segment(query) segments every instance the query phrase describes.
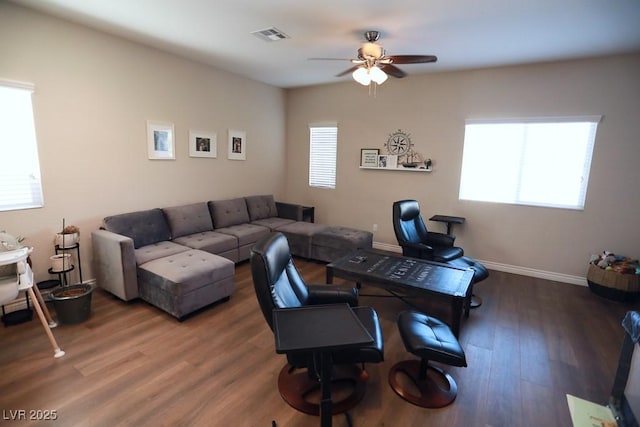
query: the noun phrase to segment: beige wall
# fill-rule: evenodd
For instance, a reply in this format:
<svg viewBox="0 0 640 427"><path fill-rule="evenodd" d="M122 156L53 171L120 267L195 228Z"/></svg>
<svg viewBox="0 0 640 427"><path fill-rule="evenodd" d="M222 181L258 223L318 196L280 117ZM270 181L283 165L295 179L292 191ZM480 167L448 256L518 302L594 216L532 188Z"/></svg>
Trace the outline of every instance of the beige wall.
<svg viewBox="0 0 640 427"><path fill-rule="evenodd" d="M271 191L279 199L315 205L317 221L371 229L377 223L376 242L396 244L391 225L391 203L400 198L418 198L427 217L436 213L466 216L467 224L454 230L466 252L495 266L513 267L583 278L589 254L607 249L639 257L640 232L635 224L640 212L638 196L640 145L640 55L418 76L388 81L371 97L366 88L350 82L285 91L194 63L165 53L5 3L0 3L0 78L35 83L34 104L45 199L45 208L15 212L0 212L0 229L28 237L27 243L35 247L34 260L39 281L47 277L48 258L53 252L52 238L63 218L81 227L85 279L90 278L90 233L107 214ZM458 201L457 197L465 118L603 114L597 137L585 210L575 211ZM360 148L382 148L388 134L400 128L410 133L418 151L434 160L434 171L429 174L359 170ZM334 120L339 123L338 187L335 191L308 188L308 123ZM147 160L145 121L149 119L174 122L177 140L175 161ZM188 158L187 136L190 128L218 133L218 159ZM247 130L247 161L231 161L226 158L227 128Z"/></svg>
<svg viewBox="0 0 640 427"><path fill-rule="evenodd" d="M38 281L47 279L48 257L53 254L53 235L61 227L62 219L80 226L84 280L91 278L90 231L99 227L102 218L107 215L135 210L253 194L273 193L281 199L284 192L285 110L283 90L226 73L133 43L2 2L0 6L0 78L31 82L37 87L33 97L45 204L45 208L11 212L0 212L0 229L28 237L25 243L34 246L34 268ZM174 122L176 135L176 161L147 160L146 124L147 119ZM188 154L188 130L218 132L217 159L190 158ZM227 132L229 128L247 131L247 161L227 160Z"/></svg>
<svg viewBox="0 0 640 427"><path fill-rule="evenodd" d="M640 199L638 191L640 180L640 54L580 61L413 76L400 80L391 78L377 90L376 96L369 96L367 89L352 82L290 90L287 94L287 195L290 199L316 205L316 220L371 229L373 224L380 225L374 241L396 245L391 222L391 208L393 201L405 198L418 198L426 218L437 213L467 217L466 225L453 229L466 253L507 271L513 268L525 273L528 269L568 276L569 283L585 276L590 254L609 250L635 257L640 257ZM603 115L598 129L585 208L579 211L461 201L458 196L465 118L477 118L573 115ZM435 162L433 173L359 170L360 148L383 148L388 135L398 129L409 132L417 150ZM334 191L308 188L308 124L319 121L337 121L339 125L337 187ZM427 222L432 229L444 230L439 224ZM403 68L411 74L411 65Z"/></svg>

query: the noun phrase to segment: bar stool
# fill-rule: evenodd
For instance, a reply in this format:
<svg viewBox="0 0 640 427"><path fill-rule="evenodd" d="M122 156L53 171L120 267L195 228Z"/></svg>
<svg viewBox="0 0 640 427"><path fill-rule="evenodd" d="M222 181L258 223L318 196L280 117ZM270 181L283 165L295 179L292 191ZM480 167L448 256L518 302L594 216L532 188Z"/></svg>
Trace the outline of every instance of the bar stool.
<svg viewBox="0 0 640 427"><path fill-rule="evenodd" d="M449 365L463 367L467 366L464 352L455 336L445 323L437 319L415 311L404 311L399 314L397 322L400 334L407 351L419 357L420 360L406 360L398 362L391 368L388 378L391 388L403 399L417 406L428 408L438 408L446 406L453 402L457 395L457 386L455 381L450 375L439 368L429 365L429 360ZM405 388L399 380L399 373L404 374L413 384L420 394L418 396Z"/></svg>

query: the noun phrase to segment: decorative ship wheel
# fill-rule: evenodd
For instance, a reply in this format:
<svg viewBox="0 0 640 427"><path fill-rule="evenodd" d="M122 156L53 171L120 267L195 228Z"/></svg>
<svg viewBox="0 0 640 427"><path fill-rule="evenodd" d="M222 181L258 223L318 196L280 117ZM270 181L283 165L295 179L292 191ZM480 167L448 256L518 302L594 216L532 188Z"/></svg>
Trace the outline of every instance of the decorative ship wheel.
<svg viewBox="0 0 640 427"><path fill-rule="evenodd" d="M399 129L391 134L390 134L385 145L386 148L389 154L398 155L399 159L402 155L403 156L412 151L413 145L409 135L405 132Z"/></svg>
<svg viewBox="0 0 640 427"><path fill-rule="evenodd" d="M410 136L411 135L399 129L391 134L390 134L385 145L386 148L389 154L393 154L398 156L398 163L407 168L414 168L423 163L423 159L421 155L413 149L414 145L411 140Z"/></svg>

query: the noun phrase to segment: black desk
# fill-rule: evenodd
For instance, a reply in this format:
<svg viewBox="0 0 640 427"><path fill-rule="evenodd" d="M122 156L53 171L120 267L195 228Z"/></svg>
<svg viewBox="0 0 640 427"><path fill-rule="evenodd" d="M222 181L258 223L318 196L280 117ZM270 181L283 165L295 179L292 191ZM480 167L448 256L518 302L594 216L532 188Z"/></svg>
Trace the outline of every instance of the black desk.
<svg viewBox="0 0 640 427"><path fill-rule="evenodd" d="M320 413L322 427L330 427L332 422L331 377L332 366L331 351L346 348L365 346L373 343L373 339L348 305L349 304L338 304L307 306L298 308L278 309L273 309L273 324L276 352L280 354L299 352L313 352L314 359L320 363L321 400Z"/></svg>
<svg viewBox="0 0 640 427"><path fill-rule="evenodd" d="M326 280L329 284L333 283L333 278L338 277L381 288L393 295L402 298L402 294L441 300L451 305L451 319L449 323L454 334L458 337L463 313L468 318L470 308L473 273L472 269L465 269L451 266L446 264L403 256L375 250L359 250L334 261L326 266Z"/></svg>

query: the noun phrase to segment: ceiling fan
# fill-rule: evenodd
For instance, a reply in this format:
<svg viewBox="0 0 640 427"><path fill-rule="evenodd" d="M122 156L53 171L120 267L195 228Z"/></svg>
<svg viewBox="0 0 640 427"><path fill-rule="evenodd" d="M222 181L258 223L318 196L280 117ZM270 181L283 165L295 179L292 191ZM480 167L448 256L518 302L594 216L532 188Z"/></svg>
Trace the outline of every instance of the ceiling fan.
<svg viewBox="0 0 640 427"><path fill-rule="evenodd" d="M387 80L387 74L397 78L402 78L407 75L404 71L397 67L396 64L432 63L437 61L437 57L432 55L386 55L384 49L380 44L376 43L380 37L379 31L366 31L364 34L366 41L358 51L357 58L349 59L354 65L348 69L338 74L337 78L352 72L353 77L357 82L366 86L372 82L380 84ZM332 59L330 58L315 58L318 59Z"/></svg>

